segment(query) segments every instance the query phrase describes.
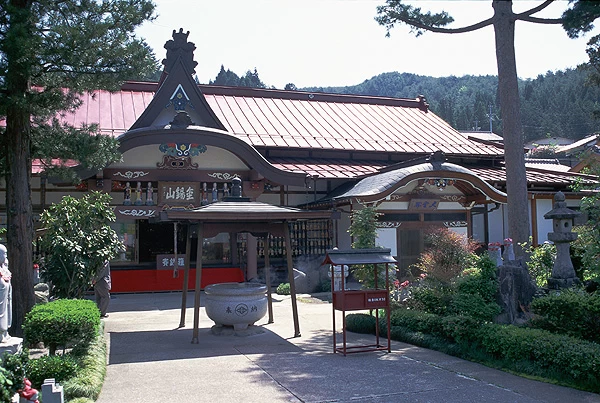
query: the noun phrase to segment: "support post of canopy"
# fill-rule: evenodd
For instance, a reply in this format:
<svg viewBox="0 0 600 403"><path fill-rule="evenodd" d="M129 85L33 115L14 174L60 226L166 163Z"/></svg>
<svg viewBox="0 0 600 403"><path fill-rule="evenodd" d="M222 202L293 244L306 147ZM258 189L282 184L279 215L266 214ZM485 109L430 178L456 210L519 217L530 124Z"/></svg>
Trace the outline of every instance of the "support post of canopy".
<svg viewBox="0 0 600 403"><path fill-rule="evenodd" d="M196 271L195 287L194 310L194 326L193 331L192 344L199 344L198 336L199 326L200 304L200 293L201 283L202 267L203 245L203 224L201 221L198 225L198 244L197 248Z"/></svg>
<svg viewBox="0 0 600 403"><path fill-rule="evenodd" d="M296 292L294 276L292 255L291 240L288 222L284 220L283 227L285 239L288 275L290 285L290 289L292 308L293 317L294 325L294 337L300 337L299 321L296 297Z"/></svg>
<svg viewBox="0 0 600 403"><path fill-rule="evenodd" d="M268 323L274 323L273 316L272 291L271 287L270 268L270 260L269 237L269 233L266 233L264 239L264 261L265 269L264 267L265 278L267 289L268 313Z"/></svg>
<svg viewBox="0 0 600 403"><path fill-rule="evenodd" d="M186 249L184 271L182 291L182 298L180 320L179 328L185 327L185 320L187 304L187 297L189 277L190 262L191 252L191 242L192 236L191 225L189 222L187 226Z"/></svg>

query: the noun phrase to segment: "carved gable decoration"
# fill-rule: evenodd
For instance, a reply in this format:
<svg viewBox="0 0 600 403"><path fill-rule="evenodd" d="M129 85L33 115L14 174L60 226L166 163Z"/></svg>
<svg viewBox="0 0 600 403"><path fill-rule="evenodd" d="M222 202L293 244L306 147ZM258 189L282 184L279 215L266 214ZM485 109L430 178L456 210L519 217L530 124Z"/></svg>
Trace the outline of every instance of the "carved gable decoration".
<svg viewBox="0 0 600 403"><path fill-rule="evenodd" d="M211 108L194 79L192 75L196 64L193 60L194 43L187 42L187 34L180 29L179 33L173 32L173 40L168 41L165 46L167 50L167 57L163 62L165 69L162 80L156 93L147 108L129 130L148 128L165 127L172 129L185 129L190 126L198 126L222 130L226 129Z"/></svg>

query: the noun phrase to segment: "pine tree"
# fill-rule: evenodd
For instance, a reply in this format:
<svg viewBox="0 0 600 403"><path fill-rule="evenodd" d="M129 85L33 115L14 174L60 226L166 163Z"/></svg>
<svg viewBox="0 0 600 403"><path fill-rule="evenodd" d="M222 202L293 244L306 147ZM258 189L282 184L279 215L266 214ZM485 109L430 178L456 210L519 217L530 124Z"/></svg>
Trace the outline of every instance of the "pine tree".
<svg viewBox="0 0 600 403"><path fill-rule="evenodd" d="M118 157L116 141L99 135L95 126L77 128L62 124L53 117L60 111L71 111L79 105L78 95L87 90L117 89L123 79L152 75L156 70L156 62L148 45L133 35L134 29L145 21L153 18L154 6L150 0L79 0L63 1L41 0L0 0L0 116L5 117L6 125L1 131L3 165L7 189L7 245L13 279L13 318L12 335L21 335L24 316L34 304L32 251L33 231L31 193L31 157L50 158L75 158L85 167L100 167Z"/></svg>
<svg viewBox="0 0 600 403"><path fill-rule="evenodd" d="M560 24L572 22L569 34L576 36L579 32L588 32L592 23L600 14L600 8L589 1L571 1L573 15L570 18L568 12L560 18L550 19L534 17L553 2L548 0L522 13L515 14L512 9L512 1L492 0L494 15L490 18L466 27L456 28L443 28L455 20L445 12L435 14L422 12L420 8L405 4L400 0L387 0L385 5L378 7L376 21L387 28L388 34L397 22L409 25L417 37L427 31L442 33L461 33L474 31L491 25L494 26L496 54L498 70L498 90L500 109L503 121L503 127L508 201L507 201L509 236L514 239L517 245L528 241L530 226L526 173L523 148L524 143L515 55L514 30L516 21L522 21L546 24ZM519 249L516 253L522 257L523 251Z"/></svg>

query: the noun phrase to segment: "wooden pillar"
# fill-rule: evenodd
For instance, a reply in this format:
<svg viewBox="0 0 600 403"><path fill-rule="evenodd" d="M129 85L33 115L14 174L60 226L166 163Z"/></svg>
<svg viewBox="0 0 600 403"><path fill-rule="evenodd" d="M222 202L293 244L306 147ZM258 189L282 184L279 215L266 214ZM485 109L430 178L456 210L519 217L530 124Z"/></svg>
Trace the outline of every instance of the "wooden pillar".
<svg viewBox="0 0 600 403"><path fill-rule="evenodd" d="M268 323L274 323L273 315L273 311L272 294L270 272L271 274L270 265L270 261L269 238L269 234L267 233L264 238L264 263L265 267L264 268L265 278L267 289L268 313Z"/></svg>
<svg viewBox="0 0 600 403"><path fill-rule="evenodd" d="M189 274L191 255L191 240L192 238L191 223L188 223L187 227L186 250L184 271L182 291L182 296L181 311L179 328L185 327L185 319L187 304L187 294L188 290Z"/></svg>
<svg viewBox="0 0 600 403"><path fill-rule="evenodd" d="M301 337L299 326L298 311L297 307L296 294L294 275L290 233L288 223L287 221L283 221L283 225L285 240L286 250L287 264L288 274L288 278L290 285L290 290L292 307L292 311L294 323L294 337Z"/></svg>
<svg viewBox="0 0 600 403"><path fill-rule="evenodd" d="M247 234L246 251L246 270L245 277L247 281L257 278L257 238L250 233Z"/></svg>
<svg viewBox="0 0 600 403"><path fill-rule="evenodd" d="M197 248L196 271L195 287L194 310L194 322L192 344L199 344L198 335L199 326L200 304L200 295L201 281L202 267L203 245L203 224L201 221L198 225L198 244Z"/></svg>
<svg viewBox="0 0 600 403"><path fill-rule="evenodd" d="M531 244L534 246L538 246L539 244L538 224L537 213L537 202L535 198L535 197L534 193L531 197L531 213L532 221L531 219L532 227L532 240Z"/></svg>

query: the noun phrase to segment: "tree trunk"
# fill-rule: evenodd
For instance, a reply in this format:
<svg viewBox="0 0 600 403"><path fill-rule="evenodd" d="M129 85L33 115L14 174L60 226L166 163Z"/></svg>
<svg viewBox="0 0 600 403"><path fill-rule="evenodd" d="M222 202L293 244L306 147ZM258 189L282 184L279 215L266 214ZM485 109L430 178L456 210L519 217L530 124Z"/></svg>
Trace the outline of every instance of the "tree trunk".
<svg viewBox="0 0 600 403"><path fill-rule="evenodd" d="M519 96L514 45L514 36L515 22L511 1L493 1L494 15L494 25L497 63L498 69L498 87L500 107L502 116L507 190L508 234L516 245L516 257L523 257L523 251L518 244L529 241L530 228L529 212L527 194L527 184L524 153L524 141L521 121Z"/></svg>
<svg viewBox="0 0 600 403"><path fill-rule="evenodd" d="M33 286L33 264L32 260L33 226L30 181L31 177L30 132L31 128L30 117L30 109L26 98L28 90L30 66L27 65L30 60L25 42L30 38L18 41L23 33L31 32L31 22L26 1L11 1L12 5L16 7L12 13L7 38L12 33L13 38L19 38L12 45L6 48L7 71L6 78L7 95L6 138L6 148L5 152L8 167L6 176L7 188L6 204L7 210L7 246L10 269L12 273L13 301L13 318L10 334L14 336L22 336L22 326L25 314L30 311L36 301Z"/></svg>

